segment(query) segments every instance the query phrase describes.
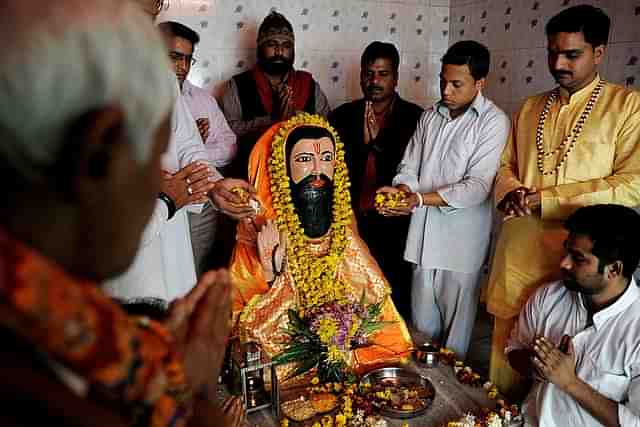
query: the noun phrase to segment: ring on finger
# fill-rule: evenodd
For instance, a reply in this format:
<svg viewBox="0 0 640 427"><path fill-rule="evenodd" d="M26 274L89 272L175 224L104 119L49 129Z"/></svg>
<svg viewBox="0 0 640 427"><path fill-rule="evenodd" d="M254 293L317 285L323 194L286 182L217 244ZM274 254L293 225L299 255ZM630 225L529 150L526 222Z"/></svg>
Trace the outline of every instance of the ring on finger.
<svg viewBox="0 0 640 427"><path fill-rule="evenodd" d="M188 187L187 189L187 193L190 195L194 194L193 193L193 191L191 187Z"/></svg>

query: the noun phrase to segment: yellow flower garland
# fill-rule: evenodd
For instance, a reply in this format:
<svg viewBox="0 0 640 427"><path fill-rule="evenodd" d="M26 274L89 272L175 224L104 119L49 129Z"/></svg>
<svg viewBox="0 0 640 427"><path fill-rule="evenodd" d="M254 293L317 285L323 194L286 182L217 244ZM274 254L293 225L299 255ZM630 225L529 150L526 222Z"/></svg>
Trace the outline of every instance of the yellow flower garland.
<svg viewBox="0 0 640 427"><path fill-rule="evenodd" d="M273 206L277 217L276 221L280 231L288 233L289 237L287 248L287 264L297 287L299 310L302 317L311 309L333 301L347 303L347 285L337 278L337 267L343 255L347 243L346 231L351 221L352 214L348 175L344 158L344 147L337 133L323 117L306 113L300 113L282 125L272 142L272 152L269 165ZM286 141L290 133L299 126L313 126L327 129L334 139L336 164L334 171L333 219L330 231L331 244L327 256L315 257L307 250L308 243L292 200L286 161Z"/></svg>

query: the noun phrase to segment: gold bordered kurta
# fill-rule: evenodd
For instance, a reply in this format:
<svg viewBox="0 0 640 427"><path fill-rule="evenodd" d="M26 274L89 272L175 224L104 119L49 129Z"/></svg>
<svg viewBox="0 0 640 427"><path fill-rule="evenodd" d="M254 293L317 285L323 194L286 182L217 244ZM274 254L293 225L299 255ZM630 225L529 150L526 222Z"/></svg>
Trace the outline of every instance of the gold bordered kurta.
<svg viewBox="0 0 640 427"><path fill-rule="evenodd" d="M502 156L495 187L495 200L497 205L510 191L522 186L541 190L541 216L537 215L511 219L504 223L499 237L489 283L487 303L490 313L504 319L516 316L530 295L539 285L557 277L565 233L562 222L579 207L596 204L611 203L629 206L640 206L640 93L607 82L573 149L557 174L543 177L537 167L536 127L549 92L527 99L513 120L512 131ZM562 89L558 98L552 105L544 127L543 149L548 152L556 148L571 131L599 80L597 76L591 84L570 96ZM565 150L545 159L544 171L553 169Z"/></svg>
<svg viewBox="0 0 640 427"><path fill-rule="evenodd" d="M239 223L237 241L231 264L231 275L234 286L233 293L233 314L236 330L243 340L258 341L271 356L282 352L287 336L282 332L288 323L287 310L296 307L298 291L294 280L286 267L271 285L267 284L257 252L254 233L246 223ZM346 235L347 242L344 253L337 266L337 278L347 284L353 300L358 301L364 290L368 304L384 301L381 320L395 322L386 326L371 337L370 346L354 350L350 362L352 368L360 373L377 366L395 363L406 357L413 345L406 326L390 298L390 288L381 271L366 246L353 227L348 227ZM271 182L267 165L271 152L271 142L281 126L275 124L258 142L252 152L249 164L249 180L255 188L263 210L255 222L260 224L269 219L276 218L272 203ZM309 253L313 256L323 256L329 252L330 236L307 241Z"/></svg>

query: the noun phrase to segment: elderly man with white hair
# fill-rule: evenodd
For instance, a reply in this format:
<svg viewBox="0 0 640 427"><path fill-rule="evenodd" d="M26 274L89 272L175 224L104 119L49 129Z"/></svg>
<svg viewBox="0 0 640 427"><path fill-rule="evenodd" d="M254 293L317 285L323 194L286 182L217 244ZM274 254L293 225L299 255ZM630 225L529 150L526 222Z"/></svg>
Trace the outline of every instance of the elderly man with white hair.
<svg viewBox="0 0 640 427"><path fill-rule="evenodd" d="M0 15L0 37L6 44L0 60L0 184L4 200L0 207L0 337L3 349L0 355L1 425L110 425L170 426L237 425L239 417L232 413L233 422L207 402L201 391L213 385L220 370L229 329L230 305L228 276L225 271L207 273L193 291L173 303L165 324L130 317L101 290L99 284L126 271L134 260L144 230L152 214L162 185L161 164L170 139L174 90L162 41L148 18L133 3L122 0L6 0Z"/></svg>
<svg viewBox="0 0 640 427"><path fill-rule="evenodd" d="M237 219L254 214L253 210L244 204L230 190L235 187L244 188L250 192L254 191L245 181L234 179L223 179L202 140L196 123L180 90L174 74L166 68L171 77L176 99L172 117L172 131L168 150L163 158L164 180L163 190L159 195L152 218L148 225L141 243L141 247L131 268L123 275L105 283L104 288L107 293L134 310L150 306L157 308L161 311L166 310L170 302L190 291L197 281L197 272L187 212L200 214L211 197L217 208ZM151 0L135 0L154 19L162 8L163 1Z"/></svg>

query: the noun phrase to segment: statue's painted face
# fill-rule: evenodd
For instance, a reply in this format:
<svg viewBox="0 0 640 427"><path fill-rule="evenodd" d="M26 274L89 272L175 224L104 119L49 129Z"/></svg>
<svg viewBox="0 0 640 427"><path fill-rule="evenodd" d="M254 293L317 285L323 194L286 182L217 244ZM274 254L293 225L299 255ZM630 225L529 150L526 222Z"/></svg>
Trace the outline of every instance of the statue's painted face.
<svg viewBox="0 0 640 427"><path fill-rule="evenodd" d="M333 142L330 138L325 136L317 139L307 138L301 138L293 147L289 159L289 169L293 183L297 184L310 175L318 176L324 175L333 181L335 165L335 154Z"/></svg>
<svg viewBox="0 0 640 427"><path fill-rule="evenodd" d="M332 219L334 169L336 164L334 143L330 137L317 133L317 129L299 129L300 134L293 136L293 138L301 137L292 146L288 159L289 173L291 181L291 196L305 233L309 237L315 238L325 235L329 230Z"/></svg>

